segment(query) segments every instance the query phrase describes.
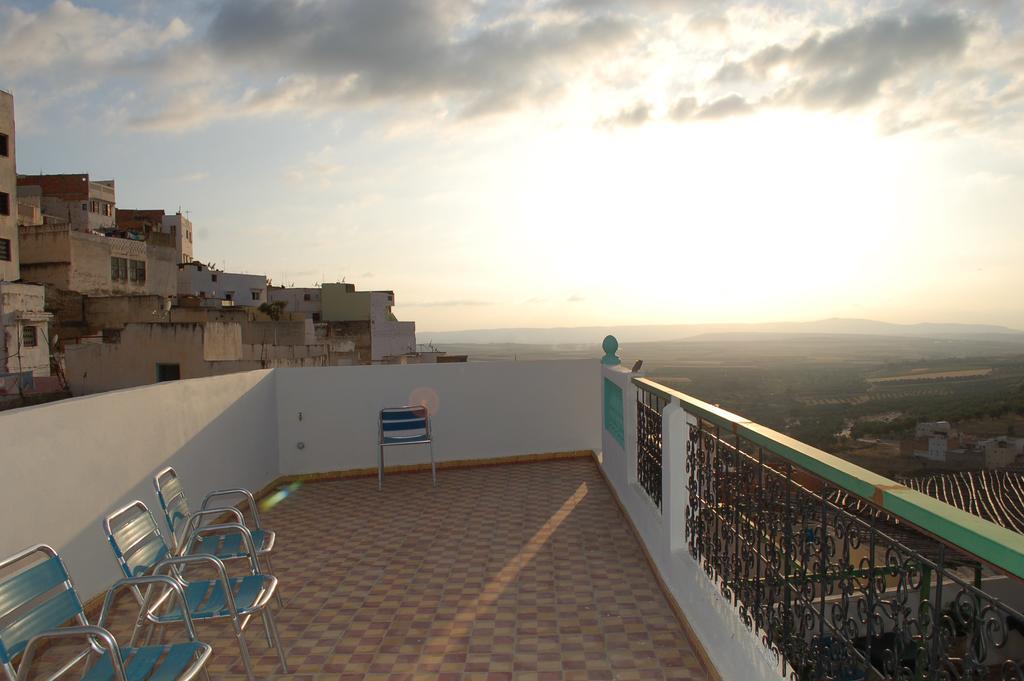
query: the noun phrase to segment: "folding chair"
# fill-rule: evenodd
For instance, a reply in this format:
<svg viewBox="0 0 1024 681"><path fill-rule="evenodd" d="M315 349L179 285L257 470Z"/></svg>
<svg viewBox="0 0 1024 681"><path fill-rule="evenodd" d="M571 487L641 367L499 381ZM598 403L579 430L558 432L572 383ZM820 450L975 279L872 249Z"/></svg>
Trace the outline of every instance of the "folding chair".
<svg viewBox="0 0 1024 681"><path fill-rule="evenodd" d="M142 608L133 639L147 622L150 627L150 635L156 626L176 622L186 615L193 620L231 619L246 673L250 681L254 679L248 650L243 631L254 614L262 617L268 644L276 648L283 673L288 673L286 660L269 605L277 586L277 578L260 573L251 532L242 524L214 524L198 528L184 541L191 542L208 535L234 533L241 534L252 572L242 577L229 578L223 560L209 554L175 555L165 541L151 513L143 502L137 500L110 514L103 522L103 527L122 572L129 578L141 575L168 575L178 582L184 592L187 609L164 607L168 591L152 597L134 586L133 591ZM189 581L185 576L185 568L199 565L212 566L217 578Z"/></svg>
<svg viewBox="0 0 1024 681"><path fill-rule="evenodd" d="M185 541L204 521L229 514L234 517L237 524L246 524L240 510L233 506L209 506L212 499L241 496L247 500L254 525L250 530L257 557L263 559L266 567L265 573L274 575L270 554L273 550L276 536L273 531L262 528L257 504L251 492L242 488L234 489L216 490L207 494L200 511L190 512L188 501L176 472L172 467L167 467L156 474L153 480L159 502L168 528L175 553L179 555L210 554L224 561L242 559L248 556L243 545L242 535L237 532L226 534L208 534L190 543ZM284 606L279 589L275 594L279 606Z"/></svg>
<svg viewBox="0 0 1024 681"><path fill-rule="evenodd" d="M429 444L433 484L436 488L436 469L433 451L429 414L425 406L405 406L381 409L379 417L379 447L378 490L382 489L384 462L384 448L390 446L422 444Z"/></svg>
<svg viewBox="0 0 1024 681"><path fill-rule="evenodd" d="M208 679L205 665L212 650L210 646L197 640L194 625L185 607L186 599L180 584L168 576L149 576L117 581L106 595L97 625L89 625L81 603L60 556L49 546L41 544L24 550L0 562L0 615L0 663L8 681L24 681L30 678L42 646L48 642L79 639L83 647L53 673L47 670L47 678L56 680L82 663L84 669L77 675L84 681L187 681L201 672L204 679ZM188 637L186 642L134 647L134 637L127 647L121 647L105 626L112 609L115 595L123 588L138 588L158 586L175 599L184 616L180 618ZM13 663L20 653L21 657L17 670ZM73 621L74 626L63 626Z"/></svg>

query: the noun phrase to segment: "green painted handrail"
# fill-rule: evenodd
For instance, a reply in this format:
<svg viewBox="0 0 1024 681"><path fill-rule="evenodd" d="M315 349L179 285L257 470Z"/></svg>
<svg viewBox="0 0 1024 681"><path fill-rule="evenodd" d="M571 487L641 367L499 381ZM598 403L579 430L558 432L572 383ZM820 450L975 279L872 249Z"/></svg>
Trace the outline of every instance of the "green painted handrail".
<svg viewBox="0 0 1024 681"><path fill-rule="evenodd" d="M1024 580L1024 536L912 489L857 465L723 409L645 378L632 377L633 384L670 402L677 401L684 410L707 420L773 453L840 488L865 500L950 545L955 546L993 567Z"/></svg>

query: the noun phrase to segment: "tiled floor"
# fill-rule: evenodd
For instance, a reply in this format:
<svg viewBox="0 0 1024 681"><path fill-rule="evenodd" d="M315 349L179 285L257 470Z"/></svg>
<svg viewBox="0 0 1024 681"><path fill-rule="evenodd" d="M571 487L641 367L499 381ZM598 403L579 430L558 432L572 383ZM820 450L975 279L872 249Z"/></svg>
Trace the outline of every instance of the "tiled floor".
<svg viewBox="0 0 1024 681"><path fill-rule="evenodd" d="M259 620L246 629L258 677L318 679L703 679L707 677L650 570L635 539L591 459L568 460L440 471L438 489L431 488L429 472L387 476L383 492L377 492L375 477L303 484L264 513L264 524L279 534L274 560L286 606L275 614L293 676L277 675L277 658L265 642ZM212 678L240 679L243 670L229 623L200 623L200 638L215 646L209 667Z"/></svg>

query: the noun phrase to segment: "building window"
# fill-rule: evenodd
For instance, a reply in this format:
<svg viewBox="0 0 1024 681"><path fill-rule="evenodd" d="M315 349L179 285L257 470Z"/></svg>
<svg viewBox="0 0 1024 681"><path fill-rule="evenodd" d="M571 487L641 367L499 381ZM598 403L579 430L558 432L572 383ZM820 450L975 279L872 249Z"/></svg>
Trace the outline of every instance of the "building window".
<svg viewBox="0 0 1024 681"><path fill-rule="evenodd" d="M25 347L37 347L37 328L34 326L23 326L22 345Z"/></svg>
<svg viewBox="0 0 1024 681"><path fill-rule="evenodd" d="M128 262L126 258L112 257L111 260L111 280L128 280Z"/></svg>
<svg viewBox="0 0 1024 681"><path fill-rule="evenodd" d="M0 215L10 215L10 195L4 192L0 192Z"/></svg>
<svg viewBox="0 0 1024 681"><path fill-rule="evenodd" d="M213 282L217 282L218 280L218 276L215 274L211 274L211 281Z"/></svg>
<svg viewBox="0 0 1024 681"><path fill-rule="evenodd" d="M261 292L257 290L253 290L252 292L251 290L251 300L256 301L260 300L261 296Z"/></svg>
<svg viewBox="0 0 1024 681"><path fill-rule="evenodd" d="M303 300L306 301L310 301L311 299L311 295L307 293L303 295Z"/></svg>
<svg viewBox="0 0 1024 681"><path fill-rule="evenodd" d="M90 202L90 212L94 213L98 213L98 202L94 200Z"/></svg>
<svg viewBox="0 0 1024 681"><path fill-rule="evenodd" d="M229 301L233 301L233 292L229 292L225 293L225 300Z"/></svg>
<svg viewBox="0 0 1024 681"><path fill-rule="evenodd" d="M313 313L312 314L312 321L315 322L320 322L321 320L321 313L315 312Z"/></svg>
<svg viewBox="0 0 1024 681"><path fill-rule="evenodd" d="M129 280L140 283L145 283L146 279L146 265L145 261L129 260Z"/></svg>
<svg viewBox="0 0 1024 681"><path fill-rule="evenodd" d="M8 135L0 133L0 156L5 157L9 157L9 139Z"/></svg>
<svg viewBox="0 0 1024 681"><path fill-rule="evenodd" d="M87 203L83 203L82 205L82 209L83 211L87 211L88 209L88 205Z"/></svg>
<svg viewBox="0 0 1024 681"><path fill-rule="evenodd" d="M180 364L164 364L158 363L156 366L156 376L157 382L163 382L176 380L180 380Z"/></svg>
<svg viewBox="0 0 1024 681"><path fill-rule="evenodd" d="M8 239L0 239L0 261L12 261L11 245L11 241Z"/></svg>

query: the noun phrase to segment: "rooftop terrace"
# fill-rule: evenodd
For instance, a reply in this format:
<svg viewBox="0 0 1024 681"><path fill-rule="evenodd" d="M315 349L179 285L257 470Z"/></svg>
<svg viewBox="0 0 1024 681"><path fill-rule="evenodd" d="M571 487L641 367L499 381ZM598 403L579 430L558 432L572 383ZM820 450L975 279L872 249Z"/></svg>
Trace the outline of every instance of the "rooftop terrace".
<svg viewBox="0 0 1024 681"><path fill-rule="evenodd" d="M285 603L276 614L293 677L340 678L714 678L743 680L987 678L1024 679L1023 537L711 405L618 367L585 360L271 370L161 384L0 413L0 432L13 434L0 452L0 496L15 513L0 538L0 555L43 541L58 548L84 598L101 595L118 573L99 526L101 517L134 498L155 506L151 478L163 466L174 465L193 500L212 489L242 486L268 493L264 524L278 533L274 562ZM376 491L377 411L384 406L421 403L429 406L440 469L437 489L430 485L425 452L388 450L383 492ZM200 623L200 637L215 646L209 668L213 678L241 678L242 670L229 625ZM247 631L258 677L275 677L278 660L262 643L258 624Z"/></svg>

